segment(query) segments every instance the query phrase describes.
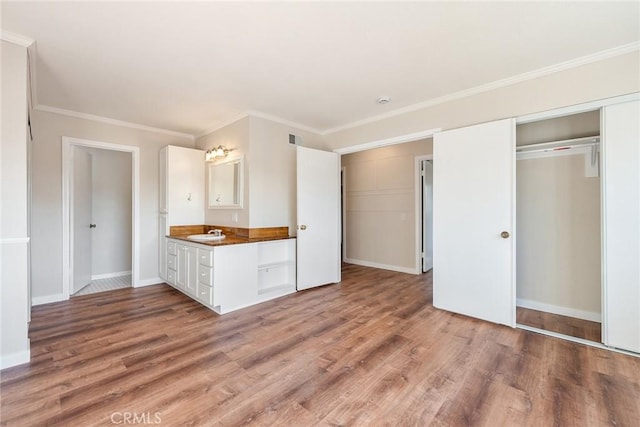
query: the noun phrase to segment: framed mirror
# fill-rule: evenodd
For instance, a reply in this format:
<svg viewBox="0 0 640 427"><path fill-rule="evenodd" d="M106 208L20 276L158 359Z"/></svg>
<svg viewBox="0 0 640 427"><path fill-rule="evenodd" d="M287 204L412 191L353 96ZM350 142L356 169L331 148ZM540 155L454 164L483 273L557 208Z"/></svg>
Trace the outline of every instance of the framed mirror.
<svg viewBox="0 0 640 427"><path fill-rule="evenodd" d="M235 158L213 163L209 163L208 170L208 209L237 209L243 207L243 173L244 157Z"/></svg>

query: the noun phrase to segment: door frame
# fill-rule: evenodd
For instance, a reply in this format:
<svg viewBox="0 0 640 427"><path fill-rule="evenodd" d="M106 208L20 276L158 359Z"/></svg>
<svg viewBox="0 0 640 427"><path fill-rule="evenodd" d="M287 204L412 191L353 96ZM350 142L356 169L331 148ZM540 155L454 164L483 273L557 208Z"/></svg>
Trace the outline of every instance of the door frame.
<svg viewBox="0 0 640 427"><path fill-rule="evenodd" d="M423 202L422 204L423 181L421 171L421 162L427 160L433 160L433 154L423 155L415 156L415 182L414 186L415 190L414 198L415 212L415 229L416 233L415 240L415 248L416 260L415 262L417 274L422 274L423 266L422 253L423 245L422 241L424 233L424 222L422 216Z"/></svg>
<svg viewBox="0 0 640 427"><path fill-rule="evenodd" d="M132 256L131 264L132 270L132 287L137 287L139 283L140 267L140 256L139 252L140 242L140 149L137 147L63 136L62 141L62 272L63 298L67 301L70 297L71 284L73 279L73 246L71 221L71 192L73 177L73 147L80 147L94 148L131 153L132 159Z"/></svg>

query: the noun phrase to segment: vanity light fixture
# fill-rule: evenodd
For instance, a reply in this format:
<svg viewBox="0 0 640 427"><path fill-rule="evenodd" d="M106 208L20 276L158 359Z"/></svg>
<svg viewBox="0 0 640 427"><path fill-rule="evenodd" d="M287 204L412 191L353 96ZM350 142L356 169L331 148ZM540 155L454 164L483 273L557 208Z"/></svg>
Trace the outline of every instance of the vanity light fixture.
<svg viewBox="0 0 640 427"><path fill-rule="evenodd" d="M219 158L223 158L226 157L231 150L227 149L227 148L221 145L218 146L218 147L207 150L205 154L205 160L208 161L213 161Z"/></svg>

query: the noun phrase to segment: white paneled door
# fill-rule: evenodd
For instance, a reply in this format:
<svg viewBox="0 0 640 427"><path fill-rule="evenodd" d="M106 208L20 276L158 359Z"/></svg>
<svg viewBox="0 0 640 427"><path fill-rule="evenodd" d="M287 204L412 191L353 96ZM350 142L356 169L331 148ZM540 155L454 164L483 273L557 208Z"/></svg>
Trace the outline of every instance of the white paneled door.
<svg viewBox="0 0 640 427"><path fill-rule="evenodd" d="M336 283L341 280L340 235L340 179L339 156L335 153L301 147L297 147L297 289L300 290L332 283Z"/></svg>
<svg viewBox="0 0 640 427"><path fill-rule="evenodd" d="M71 293L74 294L91 282L92 266L92 163L92 154L81 148L73 147L73 168L71 225L73 234L72 259L72 272L73 280Z"/></svg>
<svg viewBox="0 0 640 427"><path fill-rule="evenodd" d="M515 119L507 119L434 134L433 203L433 255L433 299L435 307L505 325L515 326L515 290L514 267L515 229L514 222Z"/></svg>

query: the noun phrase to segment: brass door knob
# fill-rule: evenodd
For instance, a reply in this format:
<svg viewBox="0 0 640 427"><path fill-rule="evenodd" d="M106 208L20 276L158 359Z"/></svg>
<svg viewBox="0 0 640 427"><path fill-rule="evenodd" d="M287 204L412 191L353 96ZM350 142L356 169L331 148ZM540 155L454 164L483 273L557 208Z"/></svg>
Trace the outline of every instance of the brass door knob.
<svg viewBox="0 0 640 427"><path fill-rule="evenodd" d="M508 233L510 232L504 231L501 232L501 237L505 239L509 238L510 234Z"/></svg>
<svg viewBox="0 0 640 427"><path fill-rule="evenodd" d="M300 225L299 228L301 230L306 230L307 226L305 225Z"/></svg>

